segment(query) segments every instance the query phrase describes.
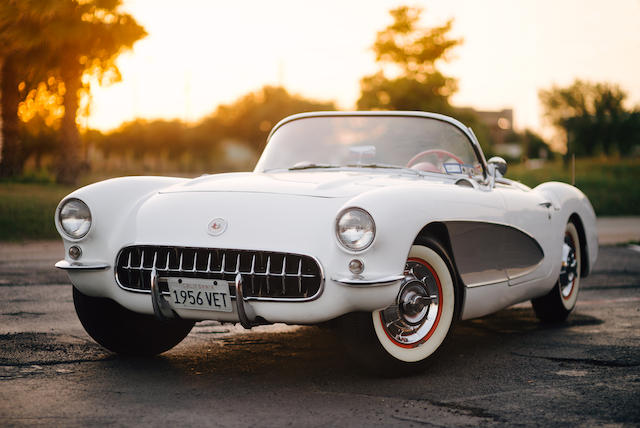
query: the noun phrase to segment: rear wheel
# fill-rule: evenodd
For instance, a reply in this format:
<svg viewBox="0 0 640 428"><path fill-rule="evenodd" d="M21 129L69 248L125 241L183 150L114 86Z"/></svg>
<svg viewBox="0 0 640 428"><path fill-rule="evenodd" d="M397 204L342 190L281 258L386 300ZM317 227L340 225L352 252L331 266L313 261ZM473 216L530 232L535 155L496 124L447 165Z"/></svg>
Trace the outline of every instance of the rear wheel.
<svg viewBox="0 0 640 428"><path fill-rule="evenodd" d="M152 316L132 312L110 299L87 296L83 294L74 287L73 292L74 305L78 316L84 328L91 337L102 346L115 353L131 355L155 355L166 351L172 348L182 341L192 329L194 322L190 320L176 319L161 321Z"/></svg>
<svg viewBox="0 0 640 428"><path fill-rule="evenodd" d="M561 269L559 277L553 288L547 295L532 300L532 305L537 317L544 322L561 322L567 319L570 312L574 309L577 299L579 290L581 266L581 256L579 236L575 225L570 221L565 228L565 232L561 255Z"/></svg>
<svg viewBox="0 0 640 428"><path fill-rule="evenodd" d="M455 278L451 262L444 248L434 239L426 239L412 246L405 267L405 279L395 304L384 309L368 313L351 314L343 319L342 326L347 349L353 358L367 368L379 374L390 376L409 374L424 369L444 343L452 330L453 322L457 315Z"/></svg>

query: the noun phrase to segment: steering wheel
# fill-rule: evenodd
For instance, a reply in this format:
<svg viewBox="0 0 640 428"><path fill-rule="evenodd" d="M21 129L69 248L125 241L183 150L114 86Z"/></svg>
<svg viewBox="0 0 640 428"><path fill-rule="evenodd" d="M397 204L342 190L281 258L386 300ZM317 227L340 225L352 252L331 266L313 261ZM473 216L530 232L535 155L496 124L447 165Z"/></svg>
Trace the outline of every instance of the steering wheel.
<svg viewBox="0 0 640 428"><path fill-rule="evenodd" d="M423 151L417 154L411 158L405 166L409 168L416 164L417 164L417 160L427 155L434 154L437 156L440 163L444 163L444 159L451 158L457 162L464 165L464 161L457 156L450 152L442 149L431 149L429 150Z"/></svg>

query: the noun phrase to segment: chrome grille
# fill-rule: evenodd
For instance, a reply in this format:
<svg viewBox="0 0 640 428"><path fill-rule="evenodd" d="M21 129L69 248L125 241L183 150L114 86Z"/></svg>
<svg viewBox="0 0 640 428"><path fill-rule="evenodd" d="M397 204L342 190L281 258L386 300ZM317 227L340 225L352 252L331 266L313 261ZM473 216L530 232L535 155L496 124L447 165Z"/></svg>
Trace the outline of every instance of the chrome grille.
<svg viewBox="0 0 640 428"><path fill-rule="evenodd" d="M151 271L154 265L160 279L159 284L161 291L168 292L168 287L163 278L173 277L213 278L234 281L239 272L243 278L243 294L247 299L258 300L310 300L318 296L323 284L323 277L320 265L313 257L303 255L274 252L222 249L158 246L127 246L119 252L116 262L116 279L119 286L126 290L140 292L150 292L150 281ZM235 289L231 287L231 295L235 297Z"/></svg>

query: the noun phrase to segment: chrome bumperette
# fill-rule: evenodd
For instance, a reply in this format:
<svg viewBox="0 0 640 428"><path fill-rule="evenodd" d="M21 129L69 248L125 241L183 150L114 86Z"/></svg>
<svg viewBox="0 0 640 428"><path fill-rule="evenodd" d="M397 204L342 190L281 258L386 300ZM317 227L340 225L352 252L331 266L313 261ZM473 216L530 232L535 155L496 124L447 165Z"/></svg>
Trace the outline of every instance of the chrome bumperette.
<svg viewBox="0 0 640 428"><path fill-rule="evenodd" d="M320 296L324 287L324 273L321 265L315 257L297 254L247 250L141 245L122 247L116 258L115 276L118 286L127 291L146 293L151 293L151 273L154 268L159 279L166 277L186 277L223 279L231 283L235 282L238 274L242 276L244 300L301 302L314 300ZM167 285L159 282L160 293L168 294ZM235 297L235 288L231 287L232 297Z"/></svg>
<svg viewBox="0 0 640 428"><path fill-rule="evenodd" d="M348 286L353 287L363 287L382 286L391 284L399 281L404 279L405 275L390 275L385 277L373 278L367 278L362 276L342 277L332 277L331 279L335 282Z"/></svg>
<svg viewBox="0 0 640 428"><path fill-rule="evenodd" d="M150 281L150 285L152 300L152 304L155 316L161 320L171 319L176 317L175 313L164 297L160 290L157 273L157 272L154 266L151 271Z"/></svg>
<svg viewBox="0 0 640 428"><path fill-rule="evenodd" d="M243 295L243 280L242 275L238 273L235 279L235 289L236 295L235 302L236 310L240 323L244 328L249 329L255 325L254 321L256 317L251 307L247 304L245 304L245 299Z"/></svg>
<svg viewBox="0 0 640 428"><path fill-rule="evenodd" d="M74 262L70 262L66 260L59 260L55 265L55 267L64 270L79 270L77 271L104 270L109 269L111 266L105 263L88 263Z"/></svg>

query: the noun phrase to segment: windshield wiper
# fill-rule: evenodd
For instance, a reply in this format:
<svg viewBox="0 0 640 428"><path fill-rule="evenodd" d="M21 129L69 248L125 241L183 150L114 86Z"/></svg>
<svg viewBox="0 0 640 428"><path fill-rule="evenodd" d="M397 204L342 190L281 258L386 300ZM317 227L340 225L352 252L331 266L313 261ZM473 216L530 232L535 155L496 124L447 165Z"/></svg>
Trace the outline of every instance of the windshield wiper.
<svg viewBox="0 0 640 428"><path fill-rule="evenodd" d="M410 168L395 165L378 163L372 163L368 164L350 164L346 165L347 167L368 168L394 169L397 169L408 172L418 175L422 175L421 172Z"/></svg>
<svg viewBox="0 0 640 428"><path fill-rule="evenodd" d="M398 169L402 169L405 167L402 167L394 165L378 163L371 163L367 164L363 163L358 163L356 164L348 164L345 166L350 167L371 168L383 168Z"/></svg>
<svg viewBox="0 0 640 428"><path fill-rule="evenodd" d="M416 175L422 175L420 171L414 170L410 168L395 165L379 163L372 163L364 164L366 163L350 164L343 165L325 164L309 163L288 168L289 171L298 170L312 169L319 168L340 168L344 167L357 168L372 168L389 169L393 169L405 171L412 173Z"/></svg>
<svg viewBox="0 0 640 428"><path fill-rule="evenodd" d="M340 166L341 165L323 164L310 163L306 164L295 166L288 168L289 171L296 170L312 169L317 168L339 168Z"/></svg>

